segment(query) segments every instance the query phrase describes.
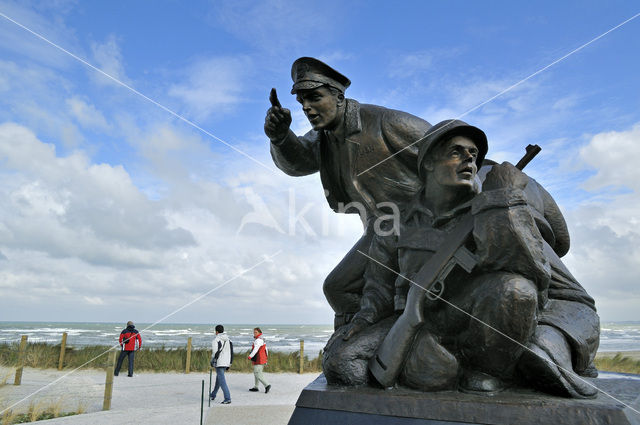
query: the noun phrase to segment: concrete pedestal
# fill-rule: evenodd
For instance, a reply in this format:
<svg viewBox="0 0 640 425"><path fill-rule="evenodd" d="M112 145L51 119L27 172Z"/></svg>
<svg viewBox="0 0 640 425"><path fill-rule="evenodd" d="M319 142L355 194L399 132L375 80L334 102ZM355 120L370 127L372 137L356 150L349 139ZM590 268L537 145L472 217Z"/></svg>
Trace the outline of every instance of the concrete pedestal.
<svg viewBox="0 0 640 425"><path fill-rule="evenodd" d="M589 379L595 386L629 406L629 408L601 392L595 400L578 400L555 397L528 390L518 390L506 391L494 396L486 396L449 391L445 392L424 393L400 388L386 390L371 388L357 388L328 386L323 374L303 390L288 425L322 425L326 424L375 425L406 425L423 424L427 425L476 424L504 425L519 424L525 425L544 424L589 425L640 425L640 414L633 410L640 411L640 380L616 379Z"/></svg>

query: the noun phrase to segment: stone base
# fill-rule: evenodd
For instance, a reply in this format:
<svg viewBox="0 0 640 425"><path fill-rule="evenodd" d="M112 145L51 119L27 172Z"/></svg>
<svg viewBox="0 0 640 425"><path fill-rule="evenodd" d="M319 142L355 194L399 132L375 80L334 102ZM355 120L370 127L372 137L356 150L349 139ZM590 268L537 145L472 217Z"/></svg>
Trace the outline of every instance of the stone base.
<svg viewBox="0 0 640 425"><path fill-rule="evenodd" d="M369 388L336 387L327 385L323 374L303 390L288 425L331 425L335 424L368 425L407 425L422 424L429 425L474 424L497 425L518 424L527 425L550 424L585 425L640 425L640 414L633 410L640 411L640 380L616 379L589 379L596 387L616 398L619 402L601 392L592 400L579 400L556 397L533 391L520 389L503 392L494 396L485 396L451 391L427 393L398 388L388 390Z"/></svg>

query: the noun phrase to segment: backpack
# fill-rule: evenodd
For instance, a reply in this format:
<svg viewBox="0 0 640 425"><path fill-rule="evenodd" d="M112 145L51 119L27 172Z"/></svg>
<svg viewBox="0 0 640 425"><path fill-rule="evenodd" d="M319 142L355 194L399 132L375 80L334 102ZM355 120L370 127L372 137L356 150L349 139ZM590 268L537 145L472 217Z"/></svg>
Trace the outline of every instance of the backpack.
<svg viewBox="0 0 640 425"><path fill-rule="evenodd" d="M217 367L217 361L219 357L220 354L224 348L226 344L226 340L220 349L219 348L212 358L209 364L213 367ZM233 358L234 356L233 345L232 343L229 339L230 349L230 366L233 362ZM217 343L220 345L220 342Z"/></svg>

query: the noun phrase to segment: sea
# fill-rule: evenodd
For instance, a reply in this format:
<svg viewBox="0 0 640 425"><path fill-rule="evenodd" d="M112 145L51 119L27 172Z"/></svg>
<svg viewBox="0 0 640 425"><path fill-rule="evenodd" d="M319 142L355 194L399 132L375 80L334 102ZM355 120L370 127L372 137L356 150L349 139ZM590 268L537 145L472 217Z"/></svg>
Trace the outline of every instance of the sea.
<svg viewBox="0 0 640 425"><path fill-rule="evenodd" d="M108 346L117 345L120 332L125 328L125 323L21 322L0 322L0 343L18 343L23 335L28 335L28 342L42 342L50 344L60 344L63 332L67 333L67 346L78 347L97 345ZM188 324L164 323L153 325L146 323L134 324L142 336L143 348L169 349L185 347L190 336L193 348L211 348L215 332L214 327L210 324ZM260 325L268 349L283 352L292 352L300 350L300 340L304 341L304 353L312 358L320 352L333 332L333 325ZM257 325L225 325L225 331L233 342L235 351L250 349L253 342L253 328Z"/></svg>
<svg viewBox="0 0 640 425"><path fill-rule="evenodd" d="M42 342L50 344L60 344L63 332L68 333L67 346L80 347L94 345L112 346L117 344L120 331L124 328L124 323L18 322L0 322L0 343L18 343L23 335L28 335L28 342ZM143 342L143 347L168 349L186 347L188 337L192 337L192 347L197 348L210 348L215 334L214 328L209 324L189 324L163 323L154 325L137 322L136 327L140 332ZM300 341L304 341L305 354L311 357L320 352L333 332L333 325L278 325L260 325L269 349L284 352L299 351ZM601 322L601 335L599 351L604 352L640 351L640 321L631 322ZM236 350L250 349L253 339L253 325L225 325L225 330L233 342Z"/></svg>

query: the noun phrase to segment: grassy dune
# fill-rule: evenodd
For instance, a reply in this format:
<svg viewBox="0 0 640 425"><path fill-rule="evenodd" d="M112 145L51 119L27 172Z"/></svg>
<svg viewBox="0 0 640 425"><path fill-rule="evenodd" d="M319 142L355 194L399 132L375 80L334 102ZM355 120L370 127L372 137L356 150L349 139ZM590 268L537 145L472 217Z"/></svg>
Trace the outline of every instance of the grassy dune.
<svg viewBox="0 0 640 425"><path fill-rule="evenodd" d="M186 363L186 348L169 349L160 348L156 349L144 349L135 354L135 371L174 372L184 371ZM107 351L109 347L103 346L90 346L79 348L67 347L65 354L64 369L73 369L79 367L94 369L105 367L108 359ZM595 360L595 365L599 370L614 372L640 374L640 358L634 353L599 353ZM28 343L26 353L25 366L45 369L58 367L60 345L52 345L44 343ZM299 364L299 352L288 353L269 351L269 362L265 370L269 372L298 372ZM193 349L191 353L191 371L198 372L205 372L209 370L210 350L206 349ZM14 367L18 364L18 343L12 344L0 344L0 365ZM230 372L252 372L251 362L247 359L248 351L235 353L234 362ZM304 372L321 372L321 354L311 359L305 354L304 361Z"/></svg>
<svg viewBox="0 0 640 425"><path fill-rule="evenodd" d="M627 356L622 353L617 353L613 356L607 355L599 355L595 360L595 364L598 370L604 371L636 374L640 374L640 360Z"/></svg>
<svg viewBox="0 0 640 425"><path fill-rule="evenodd" d="M150 371L159 372L184 371L186 363L186 348L168 349L143 349L135 355L135 371ZM108 360L107 346L89 346L80 348L66 347L63 369L74 369L78 367L95 369L105 367ZM25 366L44 369L51 368L57 368L59 359L60 345L52 345L44 343L28 343L25 358ZM268 364L264 371L273 372L298 372L299 364L299 352L285 353L270 350ZM211 351L207 349L192 349L190 370L196 372L204 372L209 370L210 364ZM18 344L0 344L0 365L15 367L18 363ZM235 353L231 372L252 372L251 362L247 359L248 351ZM321 372L321 355L311 359L305 354L304 359L304 372ZM123 366L126 370L126 359Z"/></svg>
<svg viewBox="0 0 640 425"><path fill-rule="evenodd" d="M43 420L52 419L60 417L70 416L85 413L82 409L72 412L64 412L60 410L60 406L55 404L51 405L47 405L32 403L26 413L17 413L12 410L6 410L0 417L0 425L9 425L32 422Z"/></svg>

